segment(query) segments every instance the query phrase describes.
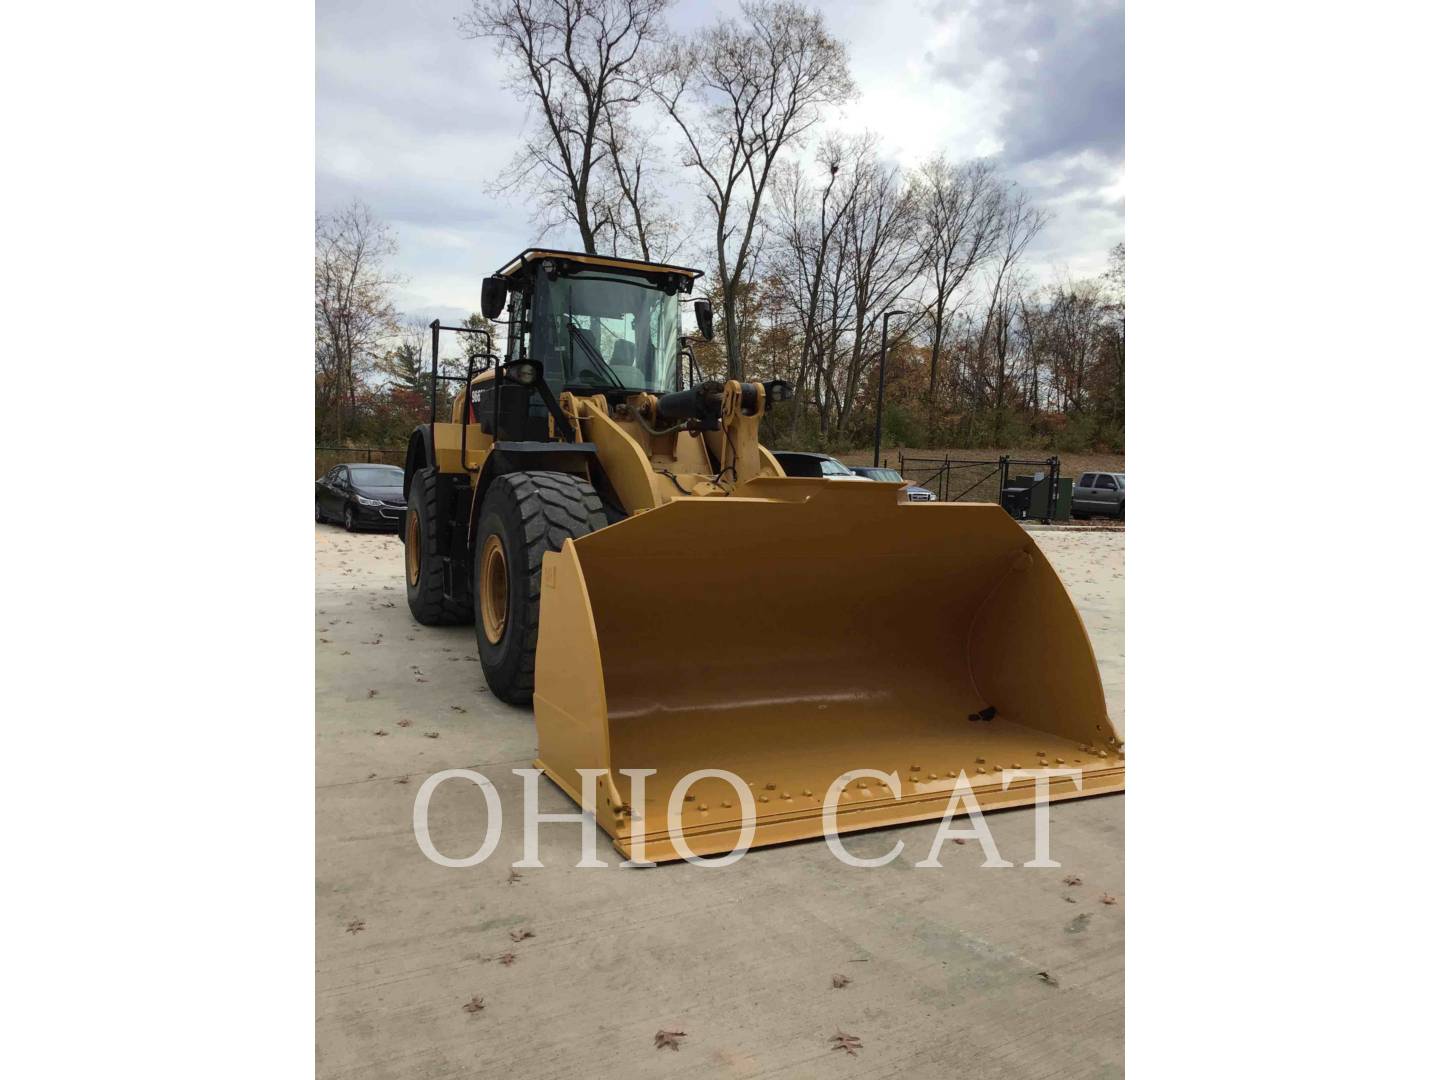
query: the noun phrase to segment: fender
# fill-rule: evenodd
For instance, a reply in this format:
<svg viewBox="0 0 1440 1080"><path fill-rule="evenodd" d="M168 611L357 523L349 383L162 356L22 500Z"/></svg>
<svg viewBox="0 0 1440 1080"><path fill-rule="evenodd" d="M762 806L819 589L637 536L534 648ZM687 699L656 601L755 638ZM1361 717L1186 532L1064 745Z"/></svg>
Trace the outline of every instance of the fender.
<svg viewBox="0 0 1440 1080"><path fill-rule="evenodd" d="M599 457L594 443L544 443L503 441L495 443L493 449L486 457L477 480L471 504L467 534L467 547L473 549L477 536L480 509L489 486L498 477L519 471L547 471L564 472L590 479L593 469L599 469Z"/></svg>
<svg viewBox="0 0 1440 1080"><path fill-rule="evenodd" d="M419 425L411 434L407 448L404 470L403 490L404 496L407 502L412 478L419 469L434 465L436 460L433 445L433 434L429 425Z"/></svg>

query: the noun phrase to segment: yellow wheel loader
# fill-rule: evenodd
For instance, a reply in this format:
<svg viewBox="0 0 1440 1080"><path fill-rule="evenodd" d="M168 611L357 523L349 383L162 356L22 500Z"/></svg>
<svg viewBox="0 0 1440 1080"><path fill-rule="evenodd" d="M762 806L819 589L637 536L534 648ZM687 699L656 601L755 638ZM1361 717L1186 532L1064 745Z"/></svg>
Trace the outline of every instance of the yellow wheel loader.
<svg viewBox="0 0 1440 1080"><path fill-rule="evenodd" d="M689 297L699 270L553 250L529 249L483 282L482 312L507 325L505 354L466 372L448 419L416 428L405 464L405 567L410 611L424 625L473 622L485 679L502 701L535 707L540 768L578 804L594 771L594 815L621 852L655 861L727 852L742 838L759 845L821 835L831 788L834 832L942 817L962 775L982 808L1021 806L1037 801L1035 769L1079 770L1050 780L1051 800L1122 790L1123 752L1110 722L1089 637L1062 583L1028 534L997 505L908 502L901 484L787 477L757 436L766 409L789 394L784 383L685 380L681 307L690 302L703 337L712 336L710 303Z"/></svg>

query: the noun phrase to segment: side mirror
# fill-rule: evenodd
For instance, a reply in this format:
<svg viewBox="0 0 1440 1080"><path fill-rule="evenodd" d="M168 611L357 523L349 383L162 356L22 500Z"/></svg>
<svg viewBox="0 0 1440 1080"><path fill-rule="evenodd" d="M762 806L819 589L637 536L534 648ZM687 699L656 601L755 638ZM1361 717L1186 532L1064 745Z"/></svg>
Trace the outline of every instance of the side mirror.
<svg viewBox="0 0 1440 1080"><path fill-rule="evenodd" d="M763 384L766 392L767 406L791 400L793 396L793 390L789 383L781 379L775 379L770 382Z"/></svg>
<svg viewBox="0 0 1440 1080"><path fill-rule="evenodd" d="M498 319L504 312L508 294L507 282L503 278L495 277L486 277L483 282L482 287L481 310L486 319Z"/></svg>
<svg viewBox="0 0 1440 1080"><path fill-rule="evenodd" d="M698 299L694 301L693 307L698 327L703 338L708 341L713 339L714 330L712 305L709 300Z"/></svg>

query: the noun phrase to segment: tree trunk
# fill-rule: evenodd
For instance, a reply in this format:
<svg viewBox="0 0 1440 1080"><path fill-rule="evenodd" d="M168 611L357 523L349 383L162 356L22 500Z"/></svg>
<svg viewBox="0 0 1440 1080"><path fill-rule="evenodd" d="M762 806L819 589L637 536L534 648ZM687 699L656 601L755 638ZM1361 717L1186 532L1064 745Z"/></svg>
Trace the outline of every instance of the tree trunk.
<svg viewBox="0 0 1440 1080"><path fill-rule="evenodd" d="M730 288L726 288L722 303L724 314L727 357L727 378L737 380L742 379L742 369L740 351L740 339L738 323L738 303Z"/></svg>

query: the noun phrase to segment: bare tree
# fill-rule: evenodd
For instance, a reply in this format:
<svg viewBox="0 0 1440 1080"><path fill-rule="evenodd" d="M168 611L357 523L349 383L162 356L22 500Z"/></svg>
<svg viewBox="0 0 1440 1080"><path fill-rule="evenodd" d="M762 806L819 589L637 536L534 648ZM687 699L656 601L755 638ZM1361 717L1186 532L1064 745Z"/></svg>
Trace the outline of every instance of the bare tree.
<svg viewBox="0 0 1440 1080"><path fill-rule="evenodd" d="M458 21L463 36L493 40L500 55L510 61L513 89L538 107L538 120L502 183L527 183L539 197L538 210L548 225L573 222L586 253L597 253L597 238L609 230L613 238L623 233L616 215L618 178L608 170L622 159L607 152L606 135L638 101L643 90L639 78L644 50L664 33L663 15L672 0L472 0L472 10ZM630 209L639 212L638 199Z"/></svg>
<svg viewBox="0 0 1440 1080"><path fill-rule="evenodd" d="M1102 342L1106 319L1106 304L1102 289L1098 282L1061 280L1052 284L1045 295L1032 301L1037 309L1034 334L1035 344L1050 370L1054 394L1054 406L1071 417L1088 412L1091 395L1090 377L1092 364Z"/></svg>
<svg viewBox="0 0 1440 1080"><path fill-rule="evenodd" d="M744 24L727 19L702 32L694 42L674 48L655 74L654 91L684 137L683 164L697 170L714 218L716 255L726 336L727 369L730 377L740 378L743 369L735 295L752 267L764 193L780 154L819 121L821 107L847 99L853 92L845 46L827 32L822 16L787 0L759 0L742 5Z"/></svg>
<svg viewBox="0 0 1440 1080"><path fill-rule="evenodd" d="M397 248L387 225L374 217L366 205L356 201L344 209L316 219L315 294L317 432L321 417L333 417L333 432L337 445L343 440L345 407L354 408L357 384L379 359L385 342L396 330L396 315L389 290L403 280L385 268Z"/></svg>
<svg viewBox="0 0 1440 1080"><path fill-rule="evenodd" d="M855 184L847 184L833 213L830 204L844 162L862 162L873 149L873 137L867 134L856 139L827 138L817 156L827 175L817 202L800 166L792 165L782 168L774 211L774 230L780 238L780 257L773 275L790 298L800 332L799 361L795 384L804 393L811 371L819 371L822 364L820 325L822 306L822 286L834 236L859 190ZM803 412L803 397L793 405L788 429L793 437Z"/></svg>
<svg viewBox="0 0 1440 1080"><path fill-rule="evenodd" d="M939 156L921 166L917 180L922 192L922 212L926 236L925 253L927 283L932 293L928 312L931 332L929 393L934 398L939 362L952 300L973 270L993 254L1001 233L1005 196L992 164L983 160L964 164L952 164Z"/></svg>
<svg viewBox="0 0 1440 1080"><path fill-rule="evenodd" d="M976 408L988 405L992 410L997 441L1010 374L1012 328L1019 314L1023 285L1018 271L1022 256L1047 219L1043 211L1031 205L1023 191L1013 188L1004 194L1002 208L999 215L993 265L989 278L988 301L977 348L972 351L976 375Z"/></svg>
<svg viewBox="0 0 1440 1080"><path fill-rule="evenodd" d="M656 198L655 193L663 173L657 165L661 155L654 143L653 133L636 127L628 111L606 110L602 138L612 189L613 204L608 212L615 253L634 255L646 261L666 261L674 255L683 239L676 219L663 201Z"/></svg>
<svg viewBox="0 0 1440 1080"><path fill-rule="evenodd" d="M896 306L916 282L922 270L923 235L919 225L919 200L899 168L885 166L871 155L857 167L856 191L842 225L850 240L848 270L853 283L849 357L845 365L838 398L837 425L843 433L862 381L878 359L880 349L879 332L884 312ZM892 332L898 337L907 333L912 319L902 319Z"/></svg>

